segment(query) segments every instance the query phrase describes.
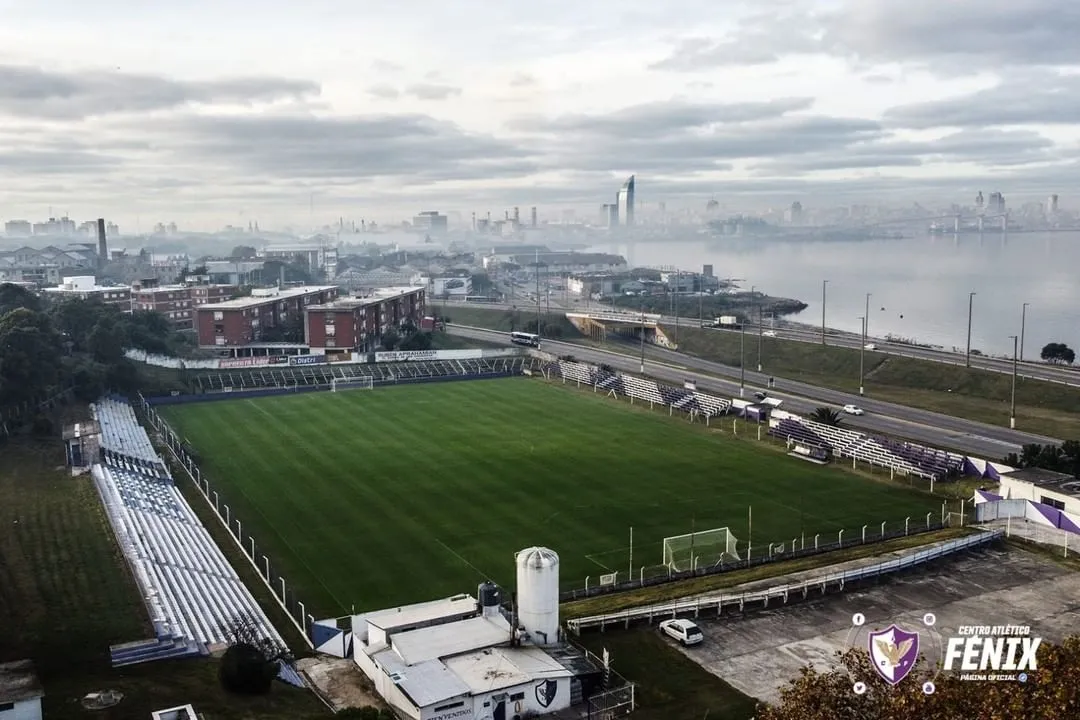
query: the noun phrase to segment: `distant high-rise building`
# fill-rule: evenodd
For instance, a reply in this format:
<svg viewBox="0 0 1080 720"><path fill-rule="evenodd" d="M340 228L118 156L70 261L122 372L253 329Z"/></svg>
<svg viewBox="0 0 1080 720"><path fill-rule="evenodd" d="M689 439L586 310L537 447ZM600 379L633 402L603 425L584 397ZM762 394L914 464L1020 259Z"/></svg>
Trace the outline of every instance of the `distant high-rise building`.
<svg viewBox="0 0 1080 720"><path fill-rule="evenodd" d="M534 228L538 226L537 217L537 206L533 206L531 209L530 225Z"/></svg>
<svg viewBox="0 0 1080 720"><path fill-rule="evenodd" d="M712 264L705 264L703 267L703 275L710 278L714 276L714 268Z"/></svg>
<svg viewBox="0 0 1080 720"><path fill-rule="evenodd" d="M989 214L1003 214L1005 211L1005 197L999 192L994 192L989 195L986 205L986 212Z"/></svg>
<svg viewBox="0 0 1080 720"><path fill-rule="evenodd" d="M1059 209L1058 200L1058 194L1051 194L1048 199L1046 210L1049 213L1057 213Z"/></svg>
<svg viewBox="0 0 1080 720"><path fill-rule="evenodd" d="M980 191L975 199L976 208L980 210L984 207L984 197L982 192Z"/></svg>
<svg viewBox="0 0 1080 720"><path fill-rule="evenodd" d="M519 207L515 206L513 209L513 220L515 225L518 225L520 221L520 216Z"/></svg>
<svg viewBox="0 0 1080 720"><path fill-rule="evenodd" d="M803 209L801 203L798 201L794 201L791 205L787 215L788 215L787 219L790 224L796 225L801 224L803 217Z"/></svg>
<svg viewBox="0 0 1080 720"><path fill-rule="evenodd" d="M635 197L635 176L631 175L624 183L622 187L616 196L617 213L622 217L623 224L630 226L634 224Z"/></svg>

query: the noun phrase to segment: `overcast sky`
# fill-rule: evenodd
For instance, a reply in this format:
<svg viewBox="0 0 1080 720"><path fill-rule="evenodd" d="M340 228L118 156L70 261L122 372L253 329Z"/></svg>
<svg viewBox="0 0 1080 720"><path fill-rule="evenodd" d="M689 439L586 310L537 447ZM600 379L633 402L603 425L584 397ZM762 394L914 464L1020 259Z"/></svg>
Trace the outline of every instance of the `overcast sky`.
<svg viewBox="0 0 1080 720"><path fill-rule="evenodd" d="M214 229L227 223L308 226L312 204L320 223L337 217L398 220L423 209L500 214L510 206L539 206L541 217L555 217L563 206L589 212L612 198L625 175L637 174L639 202L695 207L714 196L726 204L833 204L874 200L968 202L976 191L1002 190L1014 201L1059 192L1066 207L1080 183L1080 8L1076 0L759 0L755 2L603 0L396 0L189 0L169 3L140 0L0 0L0 218L40 219L49 212L115 219L126 231L171 219L191 228Z"/></svg>

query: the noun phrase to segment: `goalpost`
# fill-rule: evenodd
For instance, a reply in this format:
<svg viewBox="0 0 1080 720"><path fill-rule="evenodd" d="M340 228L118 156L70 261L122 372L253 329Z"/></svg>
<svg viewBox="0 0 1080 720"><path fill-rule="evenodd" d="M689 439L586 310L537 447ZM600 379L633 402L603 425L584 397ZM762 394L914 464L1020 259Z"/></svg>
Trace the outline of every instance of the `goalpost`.
<svg viewBox="0 0 1080 720"><path fill-rule="evenodd" d="M361 375L363 376L357 376L345 378L334 378L331 380L330 387L331 392L337 392L350 389L373 389L373 376Z"/></svg>
<svg viewBox="0 0 1080 720"><path fill-rule="evenodd" d="M737 561L741 559L737 552L737 539L727 527L723 527L663 538L663 564L673 571L682 572L715 565L727 561Z"/></svg>

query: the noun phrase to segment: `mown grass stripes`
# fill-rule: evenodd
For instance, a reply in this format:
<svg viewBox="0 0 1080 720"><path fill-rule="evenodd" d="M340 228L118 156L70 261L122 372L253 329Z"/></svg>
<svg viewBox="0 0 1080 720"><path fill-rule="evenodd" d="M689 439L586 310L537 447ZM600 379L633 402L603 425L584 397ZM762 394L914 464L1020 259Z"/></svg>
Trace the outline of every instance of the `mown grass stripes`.
<svg viewBox="0 0 1080 720"><path fill-rule="evenodd" d="M660 563L662 537L727 525L745 543L748 506L753 506L753 543L758 548L805 533L858 532L862 526L920 518L941 505L925 495L766 452L698 425L633 408L604 397L522 378L271 397L163 407L161 413L199 451L205 476L314 613L325 616L473 591L472 584L488 578L513 587L513 552L533 544L548 545L561 554L563 586L579 586L608 569L626 572L629 560L629 527L634 526L634 565Z"/></svg>

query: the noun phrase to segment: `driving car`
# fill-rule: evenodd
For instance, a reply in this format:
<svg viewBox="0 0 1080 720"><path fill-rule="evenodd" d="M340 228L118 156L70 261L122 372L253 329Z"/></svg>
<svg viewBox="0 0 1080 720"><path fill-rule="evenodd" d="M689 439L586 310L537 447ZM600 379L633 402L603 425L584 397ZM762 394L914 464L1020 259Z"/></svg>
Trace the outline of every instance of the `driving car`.
<svg viewBox="0 0 1080 720"><path fill-rule="evenodd" d="M864 415L864 410L857 406L852 404L848 404L843 407L843 412L847 414L859 416Z"/></svg>
<svg viewBox="0 0 1080 720"><path fill-rule="evenodd" d="M703 640L703 634L700 628L693 622L687 619L677 618L663 621L659 624L660 631L675 640L686 646L700 644Z"/></svg>
<svg viewBox="0 0 1080 720"><path fill-rule="evenodd" d="M876 344L872 343L868 343L863 347L867 350L871 350L872 351L877 349L877 348Z"/></svg>

